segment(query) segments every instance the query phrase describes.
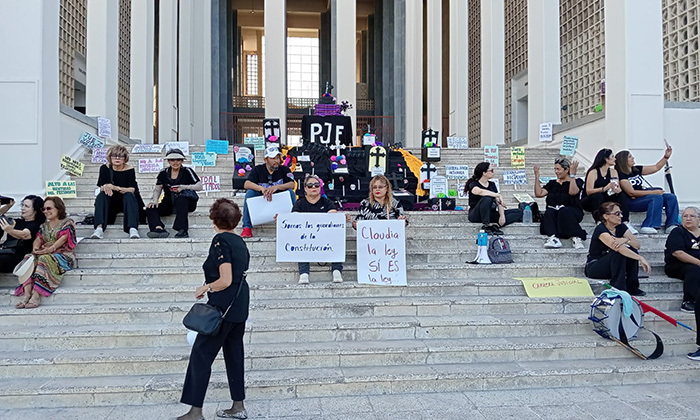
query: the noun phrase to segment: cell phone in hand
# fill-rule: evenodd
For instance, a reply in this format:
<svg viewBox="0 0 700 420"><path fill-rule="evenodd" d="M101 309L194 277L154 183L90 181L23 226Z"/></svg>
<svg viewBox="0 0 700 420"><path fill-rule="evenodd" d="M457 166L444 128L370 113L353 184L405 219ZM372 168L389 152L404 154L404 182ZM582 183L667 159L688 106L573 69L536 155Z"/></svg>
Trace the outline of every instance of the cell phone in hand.
<svg viewBox="0 0 700 420"><path fill-rule="evenodd" d="M4 215L2 215L1 217L0 215L0 220L2 220L11 225L13 224L13 219L8 217Z"/></svg>

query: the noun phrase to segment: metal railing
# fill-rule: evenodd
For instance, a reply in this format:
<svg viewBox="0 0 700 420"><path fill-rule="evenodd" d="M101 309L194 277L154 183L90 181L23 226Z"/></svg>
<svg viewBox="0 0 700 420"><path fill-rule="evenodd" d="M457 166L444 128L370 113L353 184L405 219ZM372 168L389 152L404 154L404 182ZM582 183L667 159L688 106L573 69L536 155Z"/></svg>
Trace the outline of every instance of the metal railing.
<svg viewBox="0 0 700 420"><path fill-rule="evenodd" d="M233 96L232 103L234 108L248 108L265 109L265 98L262 96ZM318 102L318 98L295 98L291 97L287 99L289 109L302 109L313 108ZM354 104L355 109L362 111L374 111L374 100L368 99L358 99L356 104Z"/></svg>

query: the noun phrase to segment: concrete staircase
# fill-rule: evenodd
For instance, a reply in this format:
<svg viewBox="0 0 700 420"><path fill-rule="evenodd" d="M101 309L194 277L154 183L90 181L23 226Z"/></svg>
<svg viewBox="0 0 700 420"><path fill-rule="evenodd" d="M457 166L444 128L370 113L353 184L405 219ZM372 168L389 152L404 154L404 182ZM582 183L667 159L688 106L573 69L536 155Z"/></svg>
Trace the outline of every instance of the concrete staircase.
<svg viewBox="0 0 700 420"><path fill-rule="evenodd" d="M251 314L245 336L248 399L292 399L310 397L613 385L694 382L700 378L700 365L686 359L684 354L695 349L695 334L675 328L651 314L646 316L646 326L662 336L667 351L657 361L642 361L618 345L595 335L587 319L591 298L528 298L517 277L550 276L582 276L586 251L572 250L568 240L562 250L545 250L537 225L516 224L505 229L516 263L509 265L474 266L464 263L474 257L477 226L467 222L465 212L411 212L407 236L408 287L374 287L356 284L354 231L349 231L343 284L331 284L329 268L312 264L311 285L297 286L296 264L275 263L273 227L254 228L255 237L246 241L252 256L248 278L251 288ZM205 210L215 197L232 195L227 190L201 198L187 239L126 239L118 224L107 230L104 240L83 240L77 247L79 268L68 273L60 289L37 310L16 310L10 294L16 279L0 274L0 346L3 350L0 360L0 406L5 408L111 406L172 403L178 401L190 351L181 321L193 302L193 289L203 281L201 269L213 232ZM687 324L694 325L694 316L679 311L683 284L663 276L663 246L666 235L641 235L644 254L654 267L650 278L642 280L642 288L650 294L643 300ZM97 165L87 164L84 177L78 179L78 199L68 200L69 212L77 218L91 212ZM225 401L229 398L222 360L218 359L206 401ZM481 160L481 150L445 151L439 167L453 163L474 165ZM543 175L553 175L551 167L557 151L527 150L526 164L541 164ZM230 189L230 156L220 158L211 174L221 175L223 190ZM156 175L138 175L144 197L148 195ZM644 334L635 345L646 351L654 344ZM505 198L513 204L512 187L501 185ZM79 226L78 236L89 236L92 227ZM583 225L590 233L595 225L588 215ZM510 162L506 149L502 150L501 163ZM599 282L591 281L596 292L602 290ZM518 189L531 193L532 185ZM642 214L632 216L639 225Z"/></svg>

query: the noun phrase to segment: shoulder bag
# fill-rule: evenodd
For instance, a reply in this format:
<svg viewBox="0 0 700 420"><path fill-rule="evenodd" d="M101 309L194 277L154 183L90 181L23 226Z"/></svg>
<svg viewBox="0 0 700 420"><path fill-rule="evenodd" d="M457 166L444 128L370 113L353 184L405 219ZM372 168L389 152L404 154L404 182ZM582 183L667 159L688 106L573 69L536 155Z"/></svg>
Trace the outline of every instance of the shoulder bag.
<svg viewBox="0 0 700 420"><path fill-rule="evenodd" d="M222 321L239 295L241 288L246 276L244 274L239 284L238 289L234 298L229 306L223 314L220 309L207 303L195 303L183 319L183 325L188 329L196 332L200 334L213 336L218 334Z"/></svg>

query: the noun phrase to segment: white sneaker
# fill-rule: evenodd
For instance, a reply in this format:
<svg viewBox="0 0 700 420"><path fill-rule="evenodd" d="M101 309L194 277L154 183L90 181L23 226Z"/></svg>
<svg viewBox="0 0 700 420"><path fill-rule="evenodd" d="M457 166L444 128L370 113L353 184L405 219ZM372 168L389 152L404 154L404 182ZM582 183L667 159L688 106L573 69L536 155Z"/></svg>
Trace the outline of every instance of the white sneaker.
<svg viewBox="0 0 700 420"><path fill-rule="evenodd" d="M670 234L678 225L671 225L666 228L665 231L666 234Z"/></svg>
<svg viewBox="0 0 700 420"><path fill-rule="evenodd" d="M646 234L657 234L658 232L655 228L651 227L641 227L640 230L641 233Z"/></svg>
<svg viewBox="0 0 700 420"><path fill-rule="evenodd" d="M135 228L130 228L129 235L130 239L139 239L140 237L140 236L137 229Z"/></svg>
<svg viewBox="0 0 700 420"><path fill-rule="evenodd" d="M342 283L343 281L342 275L340 271L338 270L334 270L332 274L333 274L333 282L336 283Z"/></svg>
<svg viewBox="0 0 700 420"><path fill-rule="evenodd" d="M556 237L552 236L545 242L544 247L547 248L561 248L562 244L560 240Z"/></svg>
<svg viewBox="0 0 700 420"><path fill-rule="evenodd" d="M102 227L97 227L93 233L90 238L93 239L103 239L104 235L104 231Z"/></svg>
<svg viewBox="0 0 700 420"><path fill-rule="evenodd" d="M582 238L577 237L573 237L572 240L574 249L583 249L584 247Z"/></svg>
<svg viewBox="0 0 700 420"><path fill-rule="evenodd" d="M309 274L307 273L302 273L304 274L300 274L298 282L298 284L309 284Z"/></svg>
<svg viewBox="0 0 700 420"><path fill-rule="evenodd" d="M637 235L639 232L633 227L631 223L627 222L625 222L625 224L629 230L633 235Z"/></svg>

